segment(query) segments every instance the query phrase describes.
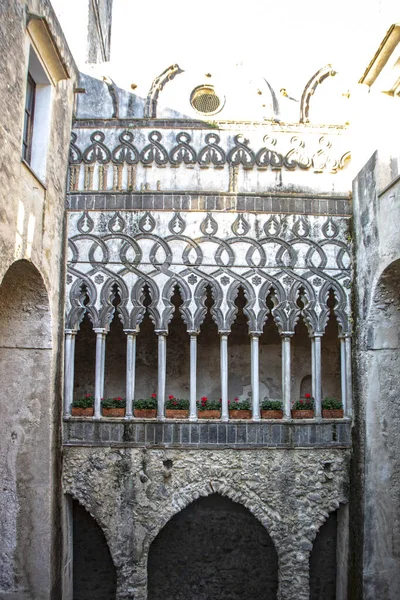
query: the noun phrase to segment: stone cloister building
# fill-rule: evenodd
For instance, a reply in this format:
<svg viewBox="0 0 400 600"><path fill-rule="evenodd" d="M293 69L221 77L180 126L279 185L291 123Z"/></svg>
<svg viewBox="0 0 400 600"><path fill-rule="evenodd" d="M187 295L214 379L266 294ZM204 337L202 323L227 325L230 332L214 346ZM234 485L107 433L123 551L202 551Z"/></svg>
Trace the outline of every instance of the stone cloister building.
<svg viewBox="0 0 400 600"><path fill-rule="evenodd" d="M306 81L300 102L239 68L227 73L174 64L155 74L146 93L121 88L110 76L79 73L53 10L48 0L9 0L0 8L4 75L0 84L5 111L1 118L2 174L0 325L2 403L0 471L1 475L0 598L230 599L329 600L396 599L400 586L397 570L398 521L397 362L398 351L397 294L399 247L397 237L398 153L386 136L363 137L362 111L356 111L352 128L340 115L348 109L338 73L328 64ZM398 107L398 27L393 25L361 80L372 92L357 102L367 110L383 90L387 132ZM99 64L109 59L111 1L80 3L81 25L88 28L87 57ZM166 419L165 402L169 395L190 400L188 419ZM157 394L157 418L141 419L133 415L133 400ZM198 419L196 403L201 396L221 401L221 419ZM315 399L313 419L292 420L291 405L308 394ZM124 418L103 417L102 397L126 397ZM94 394L94 417L72 417L72 401L87 394ZM235 398L251 401L252 419L233 420L228 409ZM345 412L341 419L321 418L324 397L340 399ZM265 399L282 401L283 419L261 419L261 405ZM63 24L63 11L53 2Z"/></svg>

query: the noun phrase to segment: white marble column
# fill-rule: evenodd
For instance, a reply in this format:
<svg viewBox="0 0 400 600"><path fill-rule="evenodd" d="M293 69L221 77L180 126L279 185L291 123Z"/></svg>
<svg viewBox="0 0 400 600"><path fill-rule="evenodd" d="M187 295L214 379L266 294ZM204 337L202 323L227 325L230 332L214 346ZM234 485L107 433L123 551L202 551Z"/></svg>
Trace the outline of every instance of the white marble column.
<svg viewBox="0 0 400 600"><path fill-rule="evenodd" d="M346 356L346 380L347 386L346 390L347 408L347 416L352 417L352 362L351 343L351 339L350 335L345 336Z"/></svg>
<svg viewBox="0 0 400 600"><path fill-rule="evenodd" d="M252 418L256 421L260 420L260 409L259 386L259 340L260 334L258 333L251 332L251 375L252 397Z"/></svg>
<svg viewBox="0 0 400 600"><path fill-rule="evenodd" d="M135 378L136 356L136 338L138 331L136 330L124 330L127 336L126 372L126 405L125 418L130 420L133 416L133 403L135 392Z"/></svg>
<svg viewBox="0 0 400 600"><path fill-rule="evenodd" d="M344 336L339 336L340 342L340 348L341 370L341 398L343 407L344 415L347 416L347 385L346 366L347 368L346 361L346 344Z"/></svg>
<svg viewBox="0 0 400 600"><path fill-rule="evenodd" d="M315 415L317 418L322 416L322 408L321 404L322 400L321 396L322 388L321 363L321 359L322 333L315 333L313 337L313 350L314 360L312 361L313 365L312 376L312 382L313 394L315 405Z"/></svg>
<svg viewBox="0 0 400 600"><path fill-rule="evenodd" d="M311 380L312 385L311 388L311 394L314 399L315 397L315 378L313 374L315 373L315 339L312 335L311 338L311 371L312 375Z"/></svg>
<svg viewBox="0 0 400 600"><path fill-rule="evenodd" d="M283 401L284 417L290 418L291 414L291 344L292 333L285 332L281 334L282 340L282 397Z"/></svg>
<svg viewBox="0 0 400 600"><path fill-rule="evenodd" d="M221 388L222 409L221 414L221 421L229 421L228 396L228 334L229 333L225 332L220 334L220 366Z"/></svg>
<svg viewBox="0 0 400 600"><path fill-rule="evenodd" d="M190 337L190 406L189 421L197 421L197 407L196 403L197 399L197 340L198 332L193 332L193 331L189 333Z"/></svg>
<svg viewBox="0 0 400 600"><path fill-rule="evenodd" d="M77 331L75 330L65 330L65 358L64 381L64 415L68 417L71 413L71 406L73 401L74 379L74 369L75 347L75 339Z"/></svg>
<svg viewBox="0 0 400 600"><path fill-rule="evenodd" d="M99 418L101 415L101 399L104 393L104 380L105 358L105 348L106 332L105 328L94 328L94 332L96 333L96 354L95 377L95 391L94 414L94 418Z"/></svg>
<svg viewBox="0 0 400 600"><path fill-rule="evenodd" d="M157 333L158 337L158 388L157 395L158 405L158 409L157 413L158 419L163 420L165 419L165 405L166 383L166 356L167 336L167 332L159 331L155 333Z"/></svg>

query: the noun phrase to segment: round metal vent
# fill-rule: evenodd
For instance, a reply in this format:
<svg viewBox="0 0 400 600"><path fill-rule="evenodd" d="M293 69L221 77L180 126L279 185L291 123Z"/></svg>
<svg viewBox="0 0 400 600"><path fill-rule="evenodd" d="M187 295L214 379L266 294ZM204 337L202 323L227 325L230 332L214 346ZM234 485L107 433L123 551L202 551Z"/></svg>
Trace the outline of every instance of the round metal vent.
<svg viewBox="0 0 400 600"><path fill-rule="evenodd" d="M207 86L203 85L194 89L191 95L190 101L193 108L198 112L207 115L217 114L223 107L224 103L224 99L217 95L213 86Z"/></svg>

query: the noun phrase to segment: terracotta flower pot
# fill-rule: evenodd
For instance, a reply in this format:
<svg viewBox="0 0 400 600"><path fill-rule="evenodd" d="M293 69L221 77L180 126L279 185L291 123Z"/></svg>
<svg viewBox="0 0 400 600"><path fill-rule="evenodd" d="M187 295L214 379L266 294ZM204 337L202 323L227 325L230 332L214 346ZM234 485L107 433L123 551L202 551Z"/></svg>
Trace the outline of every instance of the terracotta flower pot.
<svg viewBox="0 0 400 600"><path fill-rule="evenodd" d="M342 418L344 417L344 413L343 409L322 409L322 414L323 418Z"/></svg>
<svg viewBox="0 0 400 600"><path fill-rule="evenodd" d="M102 413L104 417L120 417L120 418L125 416L125 408L102 408Z"/></svg>
<svg viewBox="0 0 400 600"><path fill-rule="evenodd" d="M134 417L137 418L146 418L144 419L151 418L156 418L157 416L157 409L142 409L134 408Z"/></svg>
<svg viewBox="0 0 400 600"><path fill-rule="evenodd" d="M94 415L94 408L92 407L84 408L76 407L72 407L72 416L76 416L91 417Z"/></svg>
<svg viewBox="0 0 400 600"><path fill-rule="evenodd" d="M264 419L283 419L283 410L261 410L261 418Z"/></svg>
<svg viewBox="0 0 400 600"><path fill-rule="evenodd" d="M229 417L232 419L251 419L252 417L252 411L250 410L244 410L231 409L233 410L229 410Z"/></svg>
<svg viewBox="0 0 400 600"><path fill-rule="evenodd" d="M314 410L300 409L302 410L292 409L291 411L291 415L293 419L307 419L314 418Z"/></svg>
<svg viewBox="0 0 400 600"><path fill-rule="evenodd" d="M203 411L199 411L198 410L197 415L199 419L220 419L221 415L221 411L219 410L205 410Z"/></svg>
<svg viewBox="0 0 400 600"><path fill-rule="evenodd" d="M166 418L177 419L185 419L189 417L189 410L183 409L166 409Z"/></svg>

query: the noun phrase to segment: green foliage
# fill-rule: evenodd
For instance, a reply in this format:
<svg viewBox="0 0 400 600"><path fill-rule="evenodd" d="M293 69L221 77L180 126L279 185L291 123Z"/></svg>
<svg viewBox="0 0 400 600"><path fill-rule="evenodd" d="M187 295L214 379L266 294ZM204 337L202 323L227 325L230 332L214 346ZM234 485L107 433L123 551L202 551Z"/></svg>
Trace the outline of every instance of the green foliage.
<svg viewBox="0 0 400 600"><path fill-rule="evenodd" d="M295 410L314 410L314 400L310 394L305 394L305 397L297 401L292 405L292 409Z"/></svg>
<svg viewBox="0 0 400 600"><path fill-rule="evenodd" d="M323 409L332 410L339 410L343 409L343 406L341 400L339 400L333 397L326 397L322 402L322 407Z"/></svg>
<svg viewBox="0 0 400 600"><path fill-rule="evenodd" d="M268 400L266 399L262 401L261 405L261 409L264 410L282 410L282 401L274 400Z"/></svg>
<svg viewBox="0 0 400 600"><path fill-rule="evenodd" d="M101 399L101 404L102 408L125 408L126 406L126 401L124 398L120 397L115 397L111 398L106 398Z"/></svg>
<svg viewBox="0 0 400 600"><path fill-rule="evenodd" d="M144 399L140 399L134 400L133 405L134 409L153 409L157 408L157 395L152 393L151 397Z"/></svg>
<svg viewBox="0 0 400 600"><path fill-rule="evenodd" d="M170 395L165 405L166 409L183 410L188 410L189 408L189 400L187 399L178 399L173 396L173 395Z"/></svg>
<svg viewBox="0 0 400 600"><path fill-rule="evenodd" d="M94 405L94 398L93 394L89 393L84 396L84 397L77 399L72 402L72 407L77 408L92 408Z"/></svg>
<svg viewBox="0 0 400 600"><path fill-rule="evenodd" d="M241 401L237 398L235 398L232 402L228 400L229 410L251 410L251 403L250 399L242 400Z"/></svg>
<svg viewBox="0 0 400 600"><path fill-rule="evenodd" d="M216 410L220 411L221 409L221 400L210 400L206 397L202 397L199 401L196 402L198 412L199 411L212 410Z"/></svg>

